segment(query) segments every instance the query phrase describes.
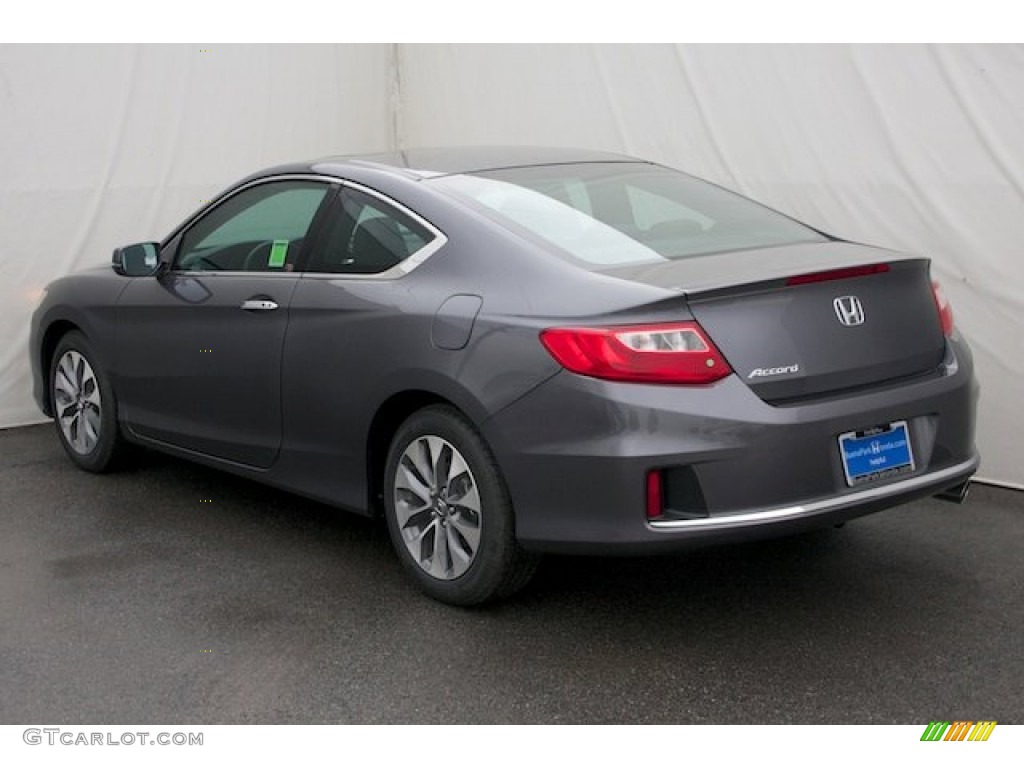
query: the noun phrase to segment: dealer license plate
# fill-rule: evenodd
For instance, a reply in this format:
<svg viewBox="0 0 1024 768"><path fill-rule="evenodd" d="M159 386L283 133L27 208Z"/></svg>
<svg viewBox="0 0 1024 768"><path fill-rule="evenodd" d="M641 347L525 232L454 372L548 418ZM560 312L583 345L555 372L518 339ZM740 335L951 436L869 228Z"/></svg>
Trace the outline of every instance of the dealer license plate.
<svg viewBox="0 0 1024 768"><path fill-rule="evenodd" d="M906 421L900 421L869 429L841 434L838 439L847 485L852 486L909 473L915 468L912 450Z"/></svg>

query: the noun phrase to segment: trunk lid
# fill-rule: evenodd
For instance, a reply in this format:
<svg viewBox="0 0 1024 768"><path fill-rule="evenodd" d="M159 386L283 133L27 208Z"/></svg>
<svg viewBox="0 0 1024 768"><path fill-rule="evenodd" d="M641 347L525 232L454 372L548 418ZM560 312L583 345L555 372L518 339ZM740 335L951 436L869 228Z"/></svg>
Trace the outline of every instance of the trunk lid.
<svg viewBox="0 0 1024 768"><path fill-rule="evenodd" d="M773 403L802 400L936 372L945 354L945 343L931 286L928 260L847 243L801 245L705 256L612 272L615 276L684 292L691 312L735 371L760 398ZM856 268L877 264L873 271Z"/></svg>

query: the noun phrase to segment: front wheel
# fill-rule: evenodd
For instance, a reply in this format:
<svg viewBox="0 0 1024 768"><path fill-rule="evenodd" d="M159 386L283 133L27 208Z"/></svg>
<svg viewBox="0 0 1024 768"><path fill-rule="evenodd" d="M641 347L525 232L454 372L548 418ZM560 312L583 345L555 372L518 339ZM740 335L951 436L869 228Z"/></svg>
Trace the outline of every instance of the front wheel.
<svg viewBox="0 0 1024 768"><path fill-rule="evenodd" d="M494 457L473 425L453 407L433 405L414 414L400 427L392 442L385 471L385 502L387 523L394 547L405 568L427 594L446 603L465 606L476 605L511 594L525 586L537 568L538 556L523 551L515 539L513 505Z"/></svg>
<svg viewBox="0 0 1024 768"><path fill-rule="evenodd" d="M124 443L118 431L115 396L108 378L98 363L93 349L83 334L74 330L65 335L58 343L51 362L50 375L50 392L57 432L64 449L73 462L83 469L94 472L104 472L113 469L120 461L125 451Z"/></svg>

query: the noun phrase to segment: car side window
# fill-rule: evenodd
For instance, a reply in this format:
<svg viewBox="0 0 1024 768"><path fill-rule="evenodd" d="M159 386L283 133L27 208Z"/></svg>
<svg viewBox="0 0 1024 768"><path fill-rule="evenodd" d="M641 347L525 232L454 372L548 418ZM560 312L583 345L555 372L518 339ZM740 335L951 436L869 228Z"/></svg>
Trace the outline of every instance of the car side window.
<svg viewBox="0 0 1024 768"><path fill-rule="evenodd" d="M388 270L413 255L433 240L435 236L430 230L403 212L376 197L357 190L345 188L332 203L320 236L311 257L309 271L318 272L360 274L377 274Z"/></svg>
<svg viewBox="0 0 1024 768"><path fill-rule="evenodd" d="M328 184L312 181L283 181L260 184L236 194L204 216L184 233L175 264L176 269L191 271L238 271L287 272L293 269L313 218L330 189Z"/></svg>

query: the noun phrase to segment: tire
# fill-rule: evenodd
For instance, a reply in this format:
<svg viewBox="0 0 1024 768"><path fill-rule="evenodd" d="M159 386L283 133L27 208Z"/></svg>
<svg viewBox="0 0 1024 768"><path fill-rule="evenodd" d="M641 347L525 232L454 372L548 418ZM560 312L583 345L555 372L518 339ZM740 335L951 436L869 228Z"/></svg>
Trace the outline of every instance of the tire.
<svg viewBox="0 0 1024 768"><path fill-rule="evenodd" d="M417 411L404 422L393 437L387 460L384 482L385 513L391 539L403 567L426 594L445 603L462 606L477 605L510 595L524 587L536 571L540 556L522 550L515 538L514 513L510 496L493 455L473 425L460 412L450 406L436 405Z"/></svg>
<svg viewBox="0 0 1024 768"><path fill-rule="evenodd" d="M96 354L84 335L76 330L63 336L57 345L51 360L49 389L54 412L54 421L60 442L71 460L82 469L97 473L111 471L119 466L126 453L126 446L119 432L115 394L106 373L99 364Z"/></svg>

